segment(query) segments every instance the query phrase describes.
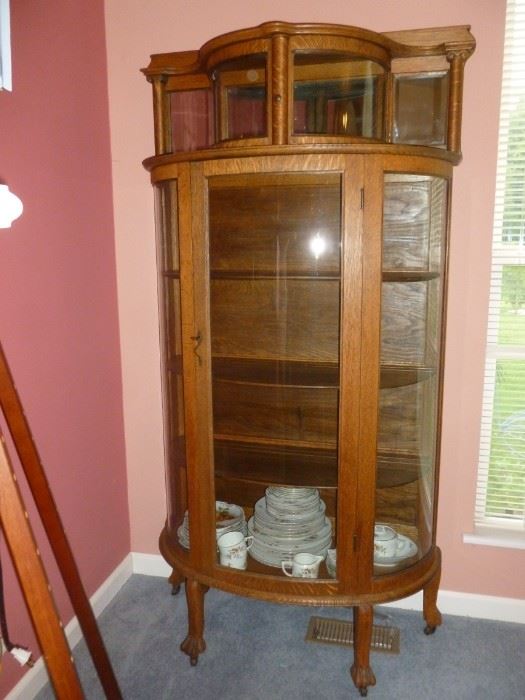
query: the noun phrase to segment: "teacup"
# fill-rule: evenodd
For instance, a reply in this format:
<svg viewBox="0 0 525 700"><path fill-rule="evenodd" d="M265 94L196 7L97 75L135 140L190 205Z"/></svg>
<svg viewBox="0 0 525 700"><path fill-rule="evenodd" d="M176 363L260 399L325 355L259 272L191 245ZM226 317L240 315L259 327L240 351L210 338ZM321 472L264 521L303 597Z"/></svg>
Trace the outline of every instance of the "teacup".
<svg viewBox="0 0 525 700"><path fill-rule="evenodd" d="M282 560L281 567L285 574L290 577L313 578L318 578L319 566L323 558L322 556L306 553L298 553L290 560ZM292 572L288 572L290 568Z"/></svg>
<svg viewBox="0 0 525 700"><path fill-rule="evenodd" d="M224 534L219 537L217 541L219 552L220 564L232 568L245 570L247 567L247 553L251 546L253 541L253 536L245 537L242 532L233 531Z"/></svg>
<svg viewBox="0 0 525 700"><path fill-rule="evenodd" d="M399 538L398 533L390 526L382 524L376 524L374 528L374 557L378 559L395 557L403 546L403 540Z"/></svg>

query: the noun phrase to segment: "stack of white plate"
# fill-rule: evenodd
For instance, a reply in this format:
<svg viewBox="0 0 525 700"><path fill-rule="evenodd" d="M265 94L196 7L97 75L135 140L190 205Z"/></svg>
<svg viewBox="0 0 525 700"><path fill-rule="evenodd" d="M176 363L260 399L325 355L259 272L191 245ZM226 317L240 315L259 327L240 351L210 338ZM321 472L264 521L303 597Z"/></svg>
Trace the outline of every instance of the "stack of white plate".
<svg viewBox="0 0 525 700"><path fill-rule="evenodd" d="M216 535L217 539L224 533L232 531L239 531L247 536L247 525L244 512L240 506L220 501L216 501ZM190 549L190 541L188 515L188 511L186 511L181 525L177 530L178 539L181 545L186 549Z"/></svg>
<svg viewBox="0 0 525 700"><path fill-rule="evenodd" d="M253 543L249 552L252 557L263 564L280 568L283 560L290 559L295 553L304 552L324 556L331 543L332 537L331 521L325 516L326 504L320 499L318 489L294 487L267 487L266 496L255 503L254 516L248 520L248 533L253 536Z"/></svg>

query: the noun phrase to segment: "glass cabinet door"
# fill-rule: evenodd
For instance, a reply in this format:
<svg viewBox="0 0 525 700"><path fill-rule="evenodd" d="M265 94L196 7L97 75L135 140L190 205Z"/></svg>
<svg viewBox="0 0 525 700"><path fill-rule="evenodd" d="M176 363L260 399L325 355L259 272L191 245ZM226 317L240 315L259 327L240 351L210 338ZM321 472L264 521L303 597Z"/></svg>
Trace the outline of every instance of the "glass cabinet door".
<svg viewBox="0 0 525 700"><path fill-rule="evenodd" d="M270 174L221 175L209 178L209 255L215 491L217 502L241 506L246 514L246 531L255 536L249 558L249 569L258 571L263 563L278 571L287 551L325 553L332 544L336 508L339 386L340 300L341 178L339 174L284 173ZM311 537L303 537L297 523L317 506L317 514L305 530ZM298 506L278 522L278 508L288 509L287 497ZM326 576L323 564L320 575Z"/></svg>
<svg viewBox="0 0 525 700"><path fill-rule="evenodd" d="M426 554L431 545L434 511L434 488L438 443L438 411L440 376L444 249L447 221L447 180L441 177L413 174L386 174L384 181L381 322L381 365L377 456L376 525L374 539L374 561L376 574L387 573L394 568L407 566Z"/></svg>

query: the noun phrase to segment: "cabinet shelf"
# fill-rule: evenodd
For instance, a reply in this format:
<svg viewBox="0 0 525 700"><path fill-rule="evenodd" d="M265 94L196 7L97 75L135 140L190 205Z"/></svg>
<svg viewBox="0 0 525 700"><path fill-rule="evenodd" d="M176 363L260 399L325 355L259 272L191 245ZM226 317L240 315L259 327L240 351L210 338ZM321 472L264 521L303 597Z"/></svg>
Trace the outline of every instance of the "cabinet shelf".
<svg viewBox="0 0 525 700"><path fill-rule="evenodd" d="M304 445L274 441L246 440L216 435L214 439L216 472L224 478L236 479L240 481L261 483L267 485L271 483L294 486L314 486L318 488L337 488L337 451L335 445ZM418 479L420 471L420 459L417 454L389 451L380 451L377 456L377 488L387 488L401 486Z"/></svg>
<svg viewBox="0 0 525 700"><path fill-rule="evenodd" d="M214 379L236 382L251 382L261 384L289 385L315 388L332 387L337 388L339 384L339 370L337 362L309 362L289 360L277 360L225 357L215 356L212 360L212 371ZM385 365L381 365L380 388L392 388L410 385L426 380L435 374L435 368L421 365ZM179 366L178 362L174 368Z"/></svg>
<svg viewBox="0 0 525 700"><path fill-rule="evenodd" d="M309 280L313 281L320 280L340 280L340 274L336 271L332 272L326 271L318 272L314 270L288 270L280 272L259 270L212 270L209 277L214 280L226 279L229 280L266 280L275 281L283 279L296 280Z"/></svg>
<svg viewBox="0 0 525 700"><path fill-rule="evenodd" d="M314 270L284 270L280 272L260 270L255 270L229 269L227 270L214 270L210 271L210 278L216 280L222 279L233 280L247 280L251 279L264 280L294 279L301 280L340 280L340 274L337 270L332 272L324 270L321 272ZM436 271L416 270L390 269L382 271L382 280L385 282L412 282L429 281L440 277L440 273ZM175 272L173 276L179 275Z"/></svg>
<svg viewBox="0 0 525 700"><path fill-rule="evenodd" d="M215 357L212 360L212 371L214 379L234 381L286 385L320 387L337 387L339 383L339 371L337 362L308 362L288 360L277 360L242 358Z"/></svg>
<svg viewBox="0 0 525 700"><path fill-rule="evenodd" d="M382 271L382 278L383 282L410 282L429 281L440 277L440 273L437 271L415 270L392 269L388 269Z"/></svg>

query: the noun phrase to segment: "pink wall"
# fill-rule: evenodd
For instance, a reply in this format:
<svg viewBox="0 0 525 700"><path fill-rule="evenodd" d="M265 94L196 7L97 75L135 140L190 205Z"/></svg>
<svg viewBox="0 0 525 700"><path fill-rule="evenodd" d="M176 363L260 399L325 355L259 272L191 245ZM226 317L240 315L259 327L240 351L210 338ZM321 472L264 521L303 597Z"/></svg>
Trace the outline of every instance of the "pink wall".
<svg viewBox="0 0 525 700"><path fill-rule="evenodd" d="M150 87L137 70L147 64L150 53L193 49L219 33L271 20L336 22L356 25L379 31L462 24L470 24L479 44L467 67L464 110L463 163L456 169L453 213L446 379L438 540L444 555L442 589L515 597L524 595L525 555L523 551L464 545L461 534L471 531L480 418L489 262L505 0L442 0L433 4L419 0L336 0L287 0L277 7L271 0L248 3L243 0L149 0L106 0L106 12L117 253L132 537L132 549L157 553L157 538L165 515L160 424L160 397L152 194L146 173L141 171L140 160L153 153ZM148 464L148 482L143 481L145 459Z"/></svg>
<svg viewBox="0 0 525 700"><path fill-rule="evenodd" d="M1 273L0 278L0 335L88 594L92 594L130 551L118 328L103 2L73 3L66 0L50 0L44 3L22 0L11 3L13 78L13 92L0 92L0 177L23 199L25 211L12 229L0 230ZM7 607L12 639L37 649L12 572L7 572ZM0 680L0 697L22 673L16 663L7 655ZM56 597L66 623L72 614L55 571L51 570ZM46 556L49 548L42 541L41 548Z"/></svg>

